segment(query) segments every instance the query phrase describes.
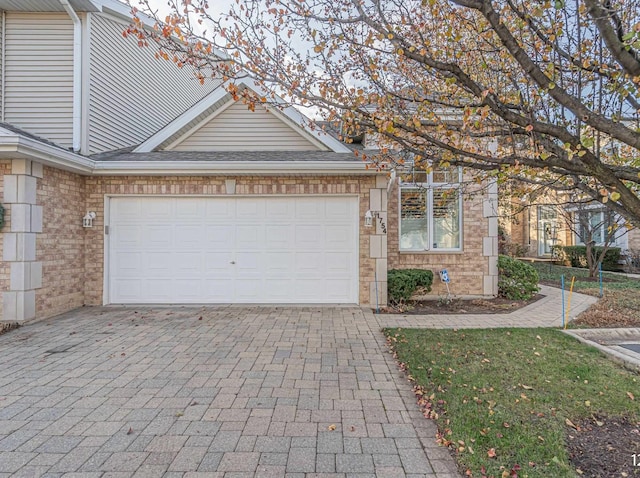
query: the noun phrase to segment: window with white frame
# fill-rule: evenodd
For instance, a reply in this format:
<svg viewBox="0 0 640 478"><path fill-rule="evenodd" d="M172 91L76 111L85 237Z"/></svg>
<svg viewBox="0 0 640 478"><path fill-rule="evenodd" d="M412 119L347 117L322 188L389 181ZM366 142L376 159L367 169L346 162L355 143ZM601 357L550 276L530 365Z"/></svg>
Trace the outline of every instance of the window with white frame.
<svg viewBox="0 0 640 478"><path fill-rule="evenodd" d="M430 173L418 170L407 173L401 178L400 189L400 222L399 245L401 251L462 251L462 197L460 187L462 173L460 168L453 167L436 169Z"/></svg>
<svg viewBox="0 0 640 478"><path fill-rule="evenodd" d="M615 233L616 225L615 215L611 210L595 209L591 209L576 212L576 244L583 244L592 241L597 245L603 245L605 241L610 240L614 245L616 241Z"/></svg>

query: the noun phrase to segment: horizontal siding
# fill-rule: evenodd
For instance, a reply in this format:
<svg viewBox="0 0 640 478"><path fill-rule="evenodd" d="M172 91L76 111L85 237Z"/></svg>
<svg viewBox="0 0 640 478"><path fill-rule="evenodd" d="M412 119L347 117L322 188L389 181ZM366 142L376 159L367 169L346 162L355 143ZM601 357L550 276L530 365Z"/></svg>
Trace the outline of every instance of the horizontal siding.
<svg viewBox="0 0 640 478"><path fill-rule="evenodd" d="M1 20L0 22L0 105L2 105L3 100L2 95L4 87L3 86L5 83L4 75L2 69L2 57L3 53L2 42L3 35L2 33L2 29L3 25ZM0 118L0 121L4 119Z"/></svg>
<svg viewBox="0 0 640 478"><path fill-rule="evenodd" d="M122 33L127 25L98 14L91 14L91 43L89 123L89 153L96 153L139 144L166 125L208 93L219 83L209 80L202 86L189 68L180 69L172 63L155 59L153 48L140 48L135 38L123 38Z"/></svg>
<svg viewBox="0 0 640 478"><path fill-rule="evenodd" d="M256 111L250 111L244 103L238 101L208 122L172 149L178 151L307 151L320 149L313 144L273 114L260 107L256 107Z"/></svg>
<svg viewBox="0 0 640 478"><path fill-rule="evenodd" d="M67 14L24 13L6 12L5 79L5 121L66 147L72 147L73 83L73 25Z"/></svg>

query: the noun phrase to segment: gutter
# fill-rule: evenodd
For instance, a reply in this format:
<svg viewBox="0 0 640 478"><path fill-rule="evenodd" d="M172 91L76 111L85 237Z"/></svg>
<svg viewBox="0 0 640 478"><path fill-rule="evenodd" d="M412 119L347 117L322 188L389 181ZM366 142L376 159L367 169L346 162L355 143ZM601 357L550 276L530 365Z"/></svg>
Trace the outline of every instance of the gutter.
<svg viewBox="0 0 640 478"><path fill-rule="evenodd" d="M73 9L68 0L58 0L73 22L74 33L73 50L73 150L78 153L81 148L81 109L82 87L81 83L82 65L82 54L81 50L82 36L82 24L79 17Z"/></svg>
<svg viewBox="0 0 640 478"><path fill-rule="evenodd" d="M95 168L95 161L84 157L70 151L63 150L58 147L53 146L28 138L16 136L12 136L6 137L0 136L0 158L9 158L14 159L21 156L30 159L43 162L43 164L54 166L69 171L81 174L91 174Z"/></svg>
<svg viewBox="0 0 640 478"><path fill-rule="evenodd" d="M363 163L347 163L339 161L219 161L213 162L209 161L95 161L92 175L166 175L179 176L240 174L241 175L260 175L301 174L340 175L346 174L363 175L380 174L373 169L366 169Z"/></svg>

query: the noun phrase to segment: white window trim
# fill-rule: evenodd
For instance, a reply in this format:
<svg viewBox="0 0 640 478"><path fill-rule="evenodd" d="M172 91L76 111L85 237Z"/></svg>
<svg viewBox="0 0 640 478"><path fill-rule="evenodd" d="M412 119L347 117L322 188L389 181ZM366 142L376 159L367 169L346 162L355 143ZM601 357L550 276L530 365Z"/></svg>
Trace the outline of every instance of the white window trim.
<svg viewBox="0 0 640 478"><path fill-rule="evenodd" d="M404 183L400 179L398 191L398 235L399 243L398 248L401 253L416 253L427 252L438 253L459 252L463 252L463 199L460 186L462 182L462 169L458 168L458 183L433 182L433 171L428 174L426 183ZM426 209L428 223L427 230L428 233L427 248L423 249L403 249L400 245L402 234L402 189L415 190L422 190L427 194ZM433 199L433 190L440 189L447 190L456 189L458 194L459 208L459 248L433 248L434 230Z"/></svg>

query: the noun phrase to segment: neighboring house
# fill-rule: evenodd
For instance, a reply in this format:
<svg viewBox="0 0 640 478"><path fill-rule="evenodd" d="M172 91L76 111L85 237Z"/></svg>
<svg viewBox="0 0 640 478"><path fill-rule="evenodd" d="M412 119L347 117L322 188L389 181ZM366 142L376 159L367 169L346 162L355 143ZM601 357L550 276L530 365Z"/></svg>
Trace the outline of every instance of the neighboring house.
<svg viewBox="0 0 640 478"><path fill-rule="evenodd" d="M561 246L582 245L590 232L596 245L602 246L607 238L607 231L615 231L609 246L620 248L623 252L629 250L640 250L640 231L637 227L629 230L624 226L624 219L599 204L578 206L557 198L552 192L536 198L533 205L514 200L511 207L502 209L501 225L508 237L511 245L515 245L519 253L528 257L552 258L552 247L556 245ZM580 224L587 224L591 226L586 228Z"/></svg>
<svg viewBox="0 0 640 478"><path fill-rule="evenodd" d="M373 306L386 304L387 269L414 267L449 270L452 293L461 296L494 296L497 292L497 189L493 186L470 197L460 191L459 171L395 176L370 168L341 141L307 126L304 117L294 108L257 107L253 113L212 80L200 85L191 72L154 58L151 50L138 47L136 39L123 37L129 8L113 0L73 0L69 2L50 0L0 0L4 26L1 49L0 199L6 210L0 237L2 321L19 321L48 317L83 305L217 303L346 303ZM248 79L243 87L260 90ZM437 282L433 294L446 290Z"/></svg>

